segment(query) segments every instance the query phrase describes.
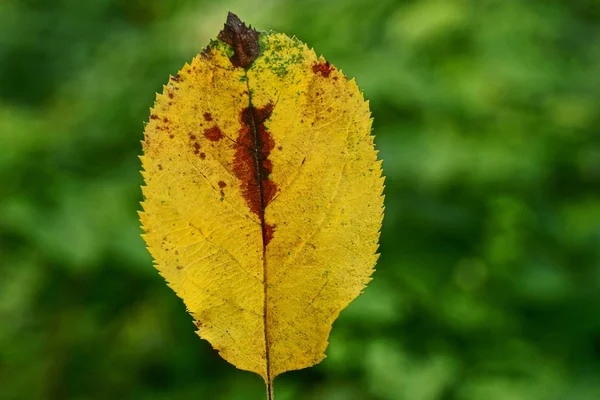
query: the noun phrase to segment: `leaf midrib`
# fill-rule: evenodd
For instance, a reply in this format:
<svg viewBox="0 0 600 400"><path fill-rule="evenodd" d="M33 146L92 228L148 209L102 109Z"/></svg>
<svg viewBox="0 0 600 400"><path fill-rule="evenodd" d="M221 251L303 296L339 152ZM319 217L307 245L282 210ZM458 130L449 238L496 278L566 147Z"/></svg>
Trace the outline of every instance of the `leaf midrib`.
<svg viewBox="0 0 600 400"><path fill-rule="evenodd" d="M257 121L257 114L252 103L252 93L249 82L249 78L247 74L247 69L244 72L248 95L248 107L251 112L251 126L249 127L252 135L252 147L251 149L255 171L255 177L257 181L259 196L259 218L261 227L262 241L263 281L263 296L264 300L263 307L263 321L265 345L266 378L267 392L268 400L273 400L273 392L270 361L270 341L267 324L268 318L268 289L267 278L268 274L267 269L266 246L267 240L267 226L265 220L265 209L266 207L262 181L260 160L259 155L262 150L262 139L258 130L259 121Z"/></svg>

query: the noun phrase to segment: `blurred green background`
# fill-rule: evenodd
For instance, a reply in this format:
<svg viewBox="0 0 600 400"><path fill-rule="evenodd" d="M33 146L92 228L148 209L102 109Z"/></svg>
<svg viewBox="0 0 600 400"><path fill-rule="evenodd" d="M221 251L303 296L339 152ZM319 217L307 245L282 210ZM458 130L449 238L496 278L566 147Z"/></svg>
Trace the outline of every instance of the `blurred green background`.
<svg viewBox="0 0 600 400"><path fill-rule="evenodd" d="M228 9L256 27L296 35L356 79L371 103L376 137L386 176L386 213L381 241L381 255L374 281L335 323L326 360L312 369L286 374L276 380L277 399L378 400L600 400L600 2L596 0L547 0L305 1L1 0L0 15L0 399L182 399L251 400L264 398L263 384L258 376L234 369L196 336L190 315L154 269L140 236L136 211L140 202L139 143L156 91L220 31Z"/></svg>

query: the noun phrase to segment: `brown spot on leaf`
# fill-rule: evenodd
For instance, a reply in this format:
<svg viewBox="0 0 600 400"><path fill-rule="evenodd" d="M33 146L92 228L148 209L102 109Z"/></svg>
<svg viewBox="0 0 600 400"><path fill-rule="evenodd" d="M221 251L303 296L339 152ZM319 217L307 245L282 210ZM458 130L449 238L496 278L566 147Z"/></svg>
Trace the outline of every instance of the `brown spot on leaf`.
<svg viewBox="0 0 600 400"><path fill-rule="evenodd" d="M211 49L210 45L207 45L200 53L200 57L203 59L209 59L209 58L211 54ZM194 70L196 69L194 65Z"/></svg>
<svg viewBox="0 0 600 400"><path fill-rule="evenodd" d="M212 115L208 112L205 112L203 115L204 119L209 122L213 120L213 119Z"/></svg>
<svg viewBox="0 0 600 400"><path fill-rule="evenodd" d="M172 92L169 92L168 95L169 98L173 99L174 95Z"/></svg>
<svg viewBox="0 0 600 400"><path fill-rule="evenodd" d="M233 50L233 54L230 58L231 63L237 67L248 68L258 56L260 51L258 40L259 32L250 27L248 27L234 14L229 11L223 30L218 34L218 39L231 46Z"/></svg>
<svg viewBox="0 0 600 400"><path fill-rule="evenodd" d="M174 134L170 134L169 137L169 138L173 139L174 138Z"/></svg>
<svg viewBox="0 0 600 400"><path fill-rule="evenodd" d="M276 184L268 178L272 171L272 163L268 158L275 145L274 141L270 133L266 128L264 123L270 116L274 107L272 103L260 108L250 106L242 110L240 117L242 127L239 133L233 165L233 172L240 181L241 191L251 211L260 218L263 229L263 246L267 245L272 237L273 229L268 227L264 220L264 210L273 198L276 192Z"/></svg>
<svg viewBox="0 0 600 400"><path fill-rule="evenodd" d="M200 147L199 143L195 142L193 145L194 150L194 154L199 154L199 151Z"/></svg>
<svg viewBox="0 0 600 400"><path fill-rule="evenodd" d="M223 181L219 181L218 183L220 190L220 192L222 199L225 195L224 191L223 189L228 185Z"/></svg>
<svg viewBox="0 0 600 400"><path fill-rule="evenodd" d="M195 134L191 133L189 134L190 140L196 140L196 138Z"/></svg>
<svg viewBox="0 0 600 400"><path fill-rule="evenodd" d="M326 78L330 76L330 74L334 69L334 67L327 61L323 62L321 62L317 63L312 66L312 69L315 74L320 74L324 77Z"/></svg>
<svg viewBox="0 0 600 400"><path fill-rule="evenodd" d="M206 157L205 153L203 152L202 151L199 155L201 159L205 159Z"/></svg>
<svg viewBox="0 0 600 400"><path fill-rule="evenodd" d="M180 74L175 75L177 76L172 76L171 79L172 80L176 82L180 82L181 81L181 77Z"/></svg>
<svg viewBox="0 0 600 400"><path fill-rule="evenodd" d="M162 165L160 164L158 164L158 169L162 171L163 169Z"/></svg>
<svg viewBox="0 0 600 400"><path fill-rule="evenodd" d="M150 119L155 120L159 118L156 114L151 114Z"/></svg>
<svg viewBox="0 0 600 400"><path fill-rule="evenodd" d="M209 140L215 142L221 140L224 136L221 130L218 126L216 126L216 125L212 127L204 130L204 136Z"/></svg>
<svg viewBox="0 0 600 400"><path fill-rule="evenodd" d="M168 123L169 121L167 117L164 117L163 120L164 123Z"/></svg>

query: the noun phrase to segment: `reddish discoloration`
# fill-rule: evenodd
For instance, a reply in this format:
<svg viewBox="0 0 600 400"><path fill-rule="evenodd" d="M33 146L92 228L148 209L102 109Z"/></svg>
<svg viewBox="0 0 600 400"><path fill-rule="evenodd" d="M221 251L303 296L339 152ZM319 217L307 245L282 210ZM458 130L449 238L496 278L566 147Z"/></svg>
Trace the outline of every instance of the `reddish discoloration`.
<svg viewBox="0 0 600 400"><path fill-rule="evenodd" d="M272 171L272 163L268 158L275 145L274 141L270 133L263 124L271 115L273 108L273 104L269 104L261 108L248 107L242 110L240 118L242 126L238 137L233 166L233 172L240 181L242 193L251 211L259 217L263 226L263 243L266 247L273 235L273 227L264 224L264 208L270 203L276 192L276 184L268 178Z"/></svg>
<svg viewBox="0 0 600 400"><path fill-rule="evenodd" d="M168 123L169 121L167 117L164 117L163 120L164 123Z"/></svg>
<svg viewBox="0 0 600 400"><path fill-rule="evenodd" d="M263 241L264 239L264 245L266 246L272 240L274 231L275 231L275 225L267 224L265 224L264 236Z"/></svg>
<svg viewBox="0 0 600 400"><path fill-rule="evenodd" d="M204 136L209 140L215 142L221 140L224 136L221 130L218 126L216 126L216 125L212 127L204 130Z"/></svg>
<svg viewBox="0 0 600 400"><path fill-rule="evenodd" d="M331 72L335 69L328 61L324 61L326 62L321 62L317 63L312 66L312 69L315 74L320 74L324 77L327 78L329 77Z"/></svg>
<svg viewBox="0 0 600 400"><path fill-rule="evenodd" d="M212 115L208 112L205 112L203 115L204 119L209 122L213 120L213 119Z"/></svg>

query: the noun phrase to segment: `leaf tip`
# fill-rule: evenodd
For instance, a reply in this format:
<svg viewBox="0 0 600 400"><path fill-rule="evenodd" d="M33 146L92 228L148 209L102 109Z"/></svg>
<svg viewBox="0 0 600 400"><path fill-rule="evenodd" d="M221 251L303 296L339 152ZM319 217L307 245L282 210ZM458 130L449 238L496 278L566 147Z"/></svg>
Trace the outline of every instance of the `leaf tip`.
<svg viewBox="0 0 600 400"><path fill-rule="evenodd" d="M234 66L246 69L251 65L258 56L260 51L260 47L258 42L259 32L242 22L237 15L229 11L227 17L224 27L218 35L218 39L232 47L233 53L230 60Z"/></svg>

